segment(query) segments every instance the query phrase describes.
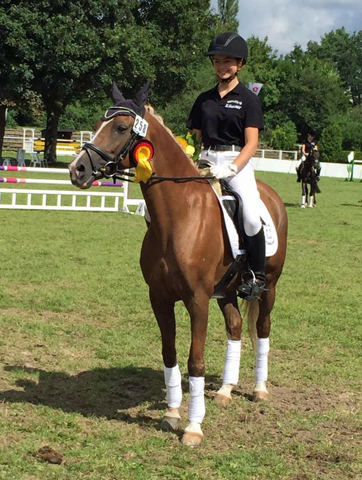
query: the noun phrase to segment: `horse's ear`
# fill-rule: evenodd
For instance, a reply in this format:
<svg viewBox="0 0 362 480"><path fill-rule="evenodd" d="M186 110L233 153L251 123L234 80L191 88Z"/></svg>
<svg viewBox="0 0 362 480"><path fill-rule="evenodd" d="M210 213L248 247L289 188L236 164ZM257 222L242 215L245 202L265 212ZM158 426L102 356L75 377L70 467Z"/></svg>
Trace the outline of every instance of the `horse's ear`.
<svg viewBox="0 0 362 480"><path fill-rule="evenodd" d="M125 99L123 95L119 89L118 88L115 82L113 82L112 89L112 96L114 103L114 105L118 105L123 102L125 101Z"/></svg>
<svg viewBox="0 0 362 480"><path fill-rule="evenodd" d="M138 107L143 107L147 101L148 99L149 94L151 85L151 82L148 80L146 83L140 90L136 95L133 100L140 106Z"/></svg>

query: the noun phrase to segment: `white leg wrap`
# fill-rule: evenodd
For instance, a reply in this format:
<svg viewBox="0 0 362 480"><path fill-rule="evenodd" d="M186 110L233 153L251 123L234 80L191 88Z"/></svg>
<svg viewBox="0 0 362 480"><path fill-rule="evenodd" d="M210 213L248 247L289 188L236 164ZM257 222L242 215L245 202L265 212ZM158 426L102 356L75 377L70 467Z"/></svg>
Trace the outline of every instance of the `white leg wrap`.
<svg viewBox="0 0 362 480"><path fill-rule="evenodd" d="M237 385L239 378L240 359L241 353L241 340L233 340L227 339L227 347L225 361L223 377L223 385L228 384Z"/></svg>
<svg viewBox="0 0 362 480"><path fill-rule="evenodd" d="M189 379L190 399L189 410L189 422L196 422L201 424L204 418L205 414L204 386L205 382L204 377L194 377L190 376Z"/></svg>
<svg viewBox="0 0 362 480"><path fill-rule="evenodd" d="M304 208L305 208L305 204L306 198L304 195L302 195L301 200L301 207Z"/></svg>
<svg viewBox="0 0 362 480"><path fill-rule="evenodd" d="M181 375L178 364L174 367L169 368L164 366L164 374L167 396L167 403L168 407L173 408L179 408L181 404L182 398Z"/></svg>
<svg viewBox="0 0 362 480"><path fill-rule="evenodd" d="M255 376L255 382L258 386L258 384L266 381L268 377L268 355L270 347L269 344L269 338L258 338L257 341L256 357Z"/></svg>

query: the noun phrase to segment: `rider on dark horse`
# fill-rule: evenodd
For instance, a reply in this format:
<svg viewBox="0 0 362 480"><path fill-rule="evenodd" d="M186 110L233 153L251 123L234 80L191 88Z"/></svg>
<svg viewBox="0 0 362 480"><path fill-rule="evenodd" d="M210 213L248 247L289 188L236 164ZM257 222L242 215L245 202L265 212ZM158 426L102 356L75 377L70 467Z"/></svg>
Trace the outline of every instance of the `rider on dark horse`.
<svg viewBox="0 0 362 480"><path fill-rule="evenodd" d="M218 83L214 88L199 95L194 104L187 125L202 143L200 161L204 161L211 165L210 172L216 179L223 180L241 196L243 207L243 220L244 238L250 272L249 277L244 276L242 284L236 290L240 297L250 300L261 295L265 286L265 238L258 208L259 202L259 194L250 160L257 150L259 133L264 127L260 101L258 97L239 82L238 73L247 61L248 51L246 41L236 33L227 32L216 36L210 45L207 54L211 60Z"/></svg>
<svg viewBox="0 0 362 480"><path fill-rule="evenodd" d="M304 162L305 160L313 150L316 146L316 140L315 142L316 132L312 129L308 134L306 140L302 143L302 147L301 150L302 154L301 159L299 164L296 168L297 176L297 182L301 182L301 172L304 166ZM319 172L318 175L319 177Z"/></svg>

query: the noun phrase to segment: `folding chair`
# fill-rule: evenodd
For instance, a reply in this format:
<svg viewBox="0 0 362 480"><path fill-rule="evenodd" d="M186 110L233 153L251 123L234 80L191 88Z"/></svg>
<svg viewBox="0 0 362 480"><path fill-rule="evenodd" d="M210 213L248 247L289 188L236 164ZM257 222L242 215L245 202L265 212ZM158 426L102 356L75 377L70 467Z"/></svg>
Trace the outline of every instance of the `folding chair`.
<svg viewBox="0 0 362 480"><path fill-rule="evenodd" d="M20 148L17 150L16 163L17 161L17 166L21 166L24 167L26 166L25 159L25 150Z"/></svg>
<svg viewBox="0 0 362 480"><path fill-rule="evenodd" d="M34 152L30 154L31 156L30 166L33 167L43 167L45 166L45 162L39 157L38 153Z"/></svg>

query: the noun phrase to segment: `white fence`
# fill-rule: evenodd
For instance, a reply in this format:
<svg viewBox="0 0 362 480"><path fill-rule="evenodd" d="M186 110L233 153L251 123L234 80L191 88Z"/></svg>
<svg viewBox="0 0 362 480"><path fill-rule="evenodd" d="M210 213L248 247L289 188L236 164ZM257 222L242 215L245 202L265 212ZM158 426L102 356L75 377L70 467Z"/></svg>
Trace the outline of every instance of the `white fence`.
<svg viewBox="0 0 362 480"><path fill-rule="evenodd" d="M0 179L0 183L24 184L24 183L56 185L68 185L72 190L48 190L13 188L4 188L0 185L0 209L54 210L93 211L134 213L143 215L145 203L143 199L129 199L129 183L125 182L115 187L116 191L112 192L101 192L92 190L82 191L72 186L70 180L39 179L29 178L14 178L6 177ZM265 171L295 174L295 168L298 164L298 160L284 160L267 158L263 156L252 158L252 165L256 171ZM322 176L348 179L350 175L350 164L322 163ZM4 171L55 174L69 174L67 169L4 166L0 166L0 170ZM362 164L355 160L354 171L354 179L362 180ZM95 182L93 186L110 186L112 182Z"/></svg>
<svg viewBox="0 0 362 480"><path fill-rule="evenodd" d="M113 192L86 191L82 191L72 186L70 180L38 179L30 178L14 178L6 177L0 179L0 183L9 184L24 184L29 183L36 184L59 185L68 185L72 190L48 190L20 188L6 188L0 187L0 209L52 210L117 212L134 213L143 215L144 209L144 199L133 199L129 198L129 186L128 182L119 183L113 187L117 190ZM56 174L69 174L68 169L18 167L4 166L0 168L2 171ZM112 187L112 182L94 182L93 186ZM135 213L128 207L136 207Z"/></svg>
<svg viewBox="0 0 362 480"><path fill-rule="evenodd" d="M255 171L263 171L296 174L296 166L298 165L298 161L294 160L282 160L267 158L261 158L253 157L251 161ZM341 178L349 178L349 172L350 164L345 164L322 162L321 176ZM356 180L362 178L362 165L354 164L354 177Z"/></svg>

